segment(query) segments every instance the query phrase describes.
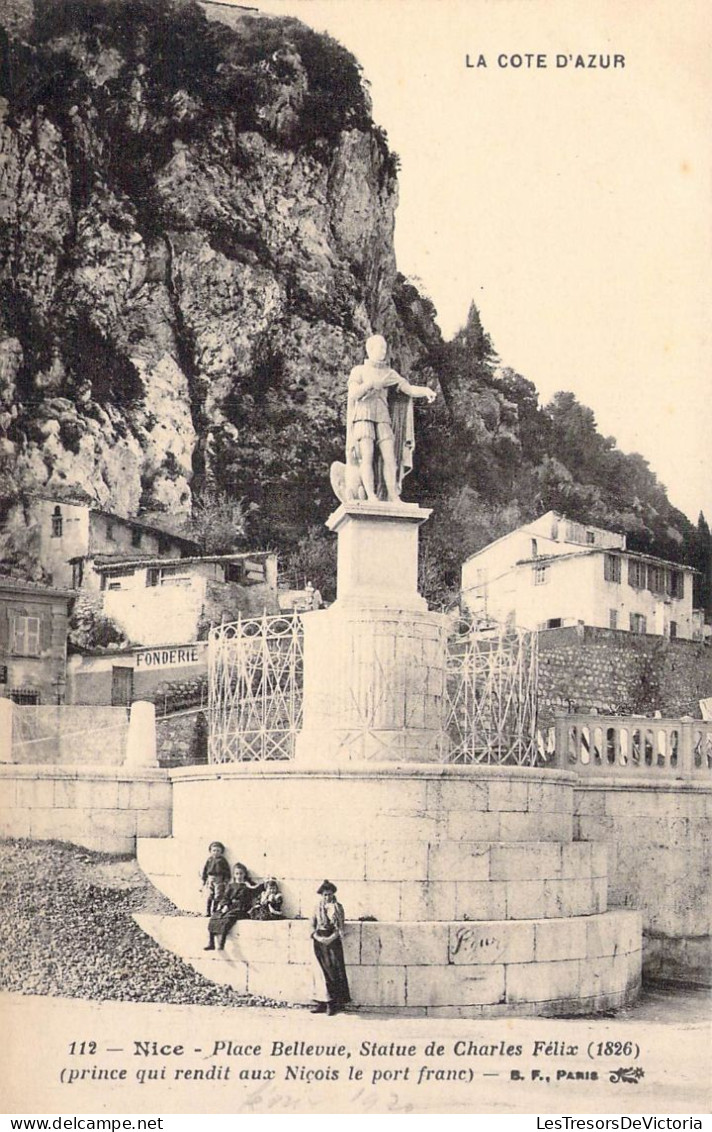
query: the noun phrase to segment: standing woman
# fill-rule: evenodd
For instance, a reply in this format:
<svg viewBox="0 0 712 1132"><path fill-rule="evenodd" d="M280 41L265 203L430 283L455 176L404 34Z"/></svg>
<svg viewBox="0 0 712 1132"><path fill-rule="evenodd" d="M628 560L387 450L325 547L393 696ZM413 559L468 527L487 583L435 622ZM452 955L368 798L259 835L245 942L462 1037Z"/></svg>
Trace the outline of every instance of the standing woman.
<svg viewBox="0 0 712 1132"><path fill-rule="evenodd" d="M208 923L209 943L203 950L215 950L215 938L218 938L217 950L224 950L227 934L238 920L248 918L254 901L264 889L264 884L253 884L244 864L237 862L234 867L232 881L227 885L218 908L213 911Z"/></svg>
<svg viewBox="0 0 712 1132"><path fill-rule="evenodd" d="M311 1009L312 1013L326 1013L331 1016L341 1011L351 1000L345 965L342 942L345 920L343 907L336 899L337 886L325 879L317 891L320 898L312 918L312 935L315 955L319 965L325 986L325 999L317 998Z"/></svg>

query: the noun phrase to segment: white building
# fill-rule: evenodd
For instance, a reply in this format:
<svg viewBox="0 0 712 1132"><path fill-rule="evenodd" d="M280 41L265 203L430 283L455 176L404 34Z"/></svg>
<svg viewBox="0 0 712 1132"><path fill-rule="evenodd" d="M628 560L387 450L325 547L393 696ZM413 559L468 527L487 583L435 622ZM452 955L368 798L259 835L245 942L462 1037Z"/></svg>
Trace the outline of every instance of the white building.
<svg viewBox="0 0 712 1132"><path fill-rule="evenodd" d="M93 569L100 578L104 614L120 626L134 644L167 645L195 642L208 624L237 619L240 615L248 617L279 613L277 590L277 556L267 551L227 555L177 559L165 558L93 559Z"/></svg>
<svg viewBox="0 0 712 1132"><path fill-rule="evenodd" d="M176 558L198 552L198 544L193 540L162 530L140 520L123 518L86 503L39 495L32 498L31 512L37 527L39 561L54 585L66 588L98 590L100 581L87 566L87 562L99 554L136 557L143 555Z"/></svg>
<svg viewBox="0 0 712 1132"><path fill-rule="evenodd" d="M699 611L693 611L693 568L626 549L626 536L569 520L552 511L504 536L467 559L462 568L462 595L464 604L476 616L529 629L551 628L578 623L592 626L689 639L701 638L702 625Z"/></svg>

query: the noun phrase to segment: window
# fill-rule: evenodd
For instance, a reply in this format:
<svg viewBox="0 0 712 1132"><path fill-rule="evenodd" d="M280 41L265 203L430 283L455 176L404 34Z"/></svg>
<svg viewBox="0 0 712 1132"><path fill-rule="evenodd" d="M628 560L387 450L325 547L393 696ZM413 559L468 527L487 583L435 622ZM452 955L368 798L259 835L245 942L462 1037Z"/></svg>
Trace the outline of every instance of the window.
<svg viewBox="0 0 712 1132"><path fill-rule="evenodd" d="M22 687L9 690L9 697L15 704L30 705L36 705L40 703L40 695L38 690L32 688Z"/></svg>
<svg viewBox="0 0 712 1132"><path fill-rule="evenodd" d="M538 557L538 546L537 541L534 537L531 541L531 557Z"/></svg>
<svg viewBox="0 0 712 1132"><path fill-rule="evenodd" d="M21 615L16 615L13 620L13 652L18 655L31 656L40 656L40 618L35 616Z"/></svg>
<svg viewBox="0 0 712 1132"><path fill-rule="evenodd" d="M664 568L651 565L648 566L648 579L647 583L649 591L659 594L664 594L666 591L666 572Z"/></svg>
<svg viewBox="0 0 712 1132"><path fill-rule="evenodd" d="M604 555L604 579L610 582L621 583L621 560L618 556L611 554Z"/></svg>
<svg viewBox="0 0 712 1132"><path fill-rule="evenodd" d="M670 595L675 598L684 598L684 574L682 571L674 570L671 572L670 587Z"/></svg>
<svg viewBox="0 0 712 1132"><path fill-rule="evenodd" d="M545 565L535 565L533 569L533 579L534 585L540 585L545 584L548 580L548 567Z"/></svg>
<svg viewBox="0 0 712 1132"><path fill-rule="evenodd" d="M83 559L80 559L72 563L72 589L80 589L83 581L84 565Z"/></svg>
<svg viewBox="0 0 712 1132"><path fill-rule="evenodd" d="M187 572L185 568L178 559L178 564L174 566L168 566L160 568L155 568L155 581L151 582L150 585L167 586L190 586L192 581L191 574Z"/></svg>
<svg viewBox="0 0 712 1132"><path fill-rule="evenodd" d="M591 530L586 530L586 541L587 545L595 545L596 539L595 532Z"/></svg>
<svg viewBox="0 0 712 1132"><path fill-rule="evenodd" d="M135 526L132 530L131 539L131 546L138 549L141 545L142 533L140 529Z"/></svg>
<svg viewBox="0 0 712 1132"><path fill-rule="evenodd" d="M51 537L57 537L61 538L63 533L63 519L60 506L56 505L51 520Z"/></svg>
<svg viewBox="0 0 712 1132"><path fill-rule="evenodd" d="M107 520L106 525L106 536L107 540L111 541L115 541L114 528L114 524L111 520Z"/></svg>
<svg viewBox="0 0 712 1132"><path fill-rule="evenodd" d="M549 618L545 623L545 628L557 628L562 627L562 618Z"/></svg>
<svg viewBox="0 0 712 1132"><path fill-rule="evenodd" d="M669 635L671 639L677 638L678 632L678 625L675 620L671 620L669 624Z"/></svg>
<svg viewBox="0 0 712 1132"><path fill-rule="evenodd" d="M639 634L645 634L647 631L647 620L644 615L636 613L630 613L630 631Z"/></svg>
<svg viewBox="0 0 712 1132"><path fill-rule="evenodd" d="M630 559L629 562L628 581L630 586L641 589L646 587L647 573L647 568L645 563L636 560Z"/></svg>
<svg viewBox="0 0 712 1132"><path fill-rule="evenodd" d="M136 571L132 568L123 570L115 568L109 573L101 573L101 589L121 589L125 588L122 583L117 579L125 578L129 578L133 576Z"/></svg>
<svg viewBox="0 0 712 1132"><path fill-rule="evenodd" d="M618 615L617 610L613 609L609 609L609 628L614 630L618 628Z"/></svg>

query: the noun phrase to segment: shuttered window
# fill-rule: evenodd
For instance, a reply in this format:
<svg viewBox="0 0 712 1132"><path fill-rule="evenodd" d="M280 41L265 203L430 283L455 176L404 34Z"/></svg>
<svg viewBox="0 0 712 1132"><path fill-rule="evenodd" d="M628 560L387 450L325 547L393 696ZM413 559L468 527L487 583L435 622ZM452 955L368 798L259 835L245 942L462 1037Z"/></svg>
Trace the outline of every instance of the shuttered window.
<svg viewBox="0 0 712 1132"><path fill-rule="evenodd" d="M13 619L13 643L12 650L16 655L40 656L40 618L26 615L15 615Z"/></svg>

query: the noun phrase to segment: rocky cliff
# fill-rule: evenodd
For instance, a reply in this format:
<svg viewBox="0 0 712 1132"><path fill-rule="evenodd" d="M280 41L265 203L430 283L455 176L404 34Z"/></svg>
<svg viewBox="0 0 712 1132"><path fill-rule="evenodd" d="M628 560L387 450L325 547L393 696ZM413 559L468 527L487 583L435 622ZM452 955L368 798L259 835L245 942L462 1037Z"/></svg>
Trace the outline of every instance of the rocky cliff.
<svg viewBox="0 0 712 1132"><path fill-rule="evenodd" d="M428 348L397 310L398 285L392 238L397 195L394 159L372 117L358 65L344 49L293 20L268 18L252 10L211 9L230 18L230 27L193 3L176 0L37 1L31 14L14 0L8 5L0 147L0 339L0 414L5 462L12 461L20 484L83 490L103 506L128 516L142 511L187 514L194 491L216 486L254 503L263 527L310 518L329 507L326 469L343 447L345 376L360 355L364 336L377 330L390 338L395 362L407 373L423 367ZM438 340L432 323L424 334Z"/></svg>
<svg viewBox="0 0 712 1132"><path fill-rule="evenodd" d="M311 576L325 593L333 583L331 553L315 535L334 504L328 481L328 465L343 452L346 377L369 333L385 333L396 368L419 383L439 381L442 397L419 416L415 473L406 481L406 495L435 507L424 531L421 586L429 599L447 601L455 594L463 557L550 507L578 520L626 532L631 546L700 567L699 601L710 607L712 543L703 518L696 529L673 507L643 457L621 453L572 394L559 394L543 409L531 381L501 365L475 307L452 342L442 342L432 305L397 273L393 247L397 162L374 120L358 64L340 45L291 19L274 19L251 9L173 0L0 0L0 313L0 524L11 509L11 567L32 575L32 531L12 502L28 488L81 491L107 509L175 524L188 516L194 499L243 499L248 542L292 553L295 576Z"/></svg>

